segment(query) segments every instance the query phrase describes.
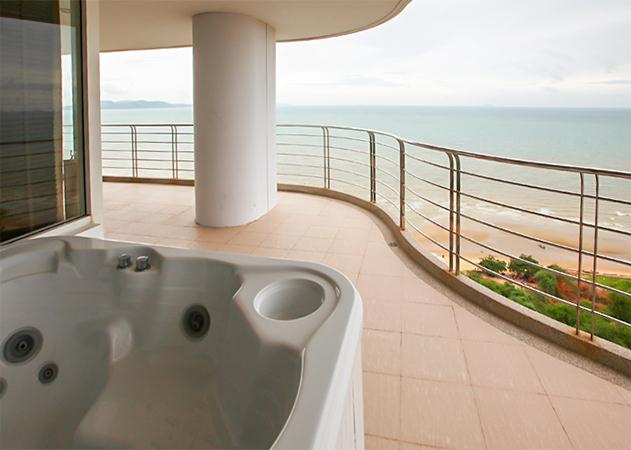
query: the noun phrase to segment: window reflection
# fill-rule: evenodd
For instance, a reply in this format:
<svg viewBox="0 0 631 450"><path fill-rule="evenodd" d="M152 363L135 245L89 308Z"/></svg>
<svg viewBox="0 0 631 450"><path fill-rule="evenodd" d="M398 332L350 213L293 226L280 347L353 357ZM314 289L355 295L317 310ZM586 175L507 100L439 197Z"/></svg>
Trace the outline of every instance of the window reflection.
<svg viewBox="0 0 631 450"><path fill-rule="evenodd" d="M21 1L1 0L0 5L0 242L5 243L35 231L85 215L85 193L82 120L80 4L78 0L29 0Z"/></svg>

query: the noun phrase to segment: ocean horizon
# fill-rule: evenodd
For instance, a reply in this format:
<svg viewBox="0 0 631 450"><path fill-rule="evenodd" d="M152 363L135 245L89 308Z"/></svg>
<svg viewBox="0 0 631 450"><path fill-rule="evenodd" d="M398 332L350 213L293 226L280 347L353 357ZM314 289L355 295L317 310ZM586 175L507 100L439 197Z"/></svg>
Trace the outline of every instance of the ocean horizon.
<svg viewBox="0 0 631 450"><path fill-rule="evenodd" d="M277 123L325 124L375 129L428 144L480 153L608 169L631 171L631 108L570 108L548 107L446 106L332 106L284 105L277 106ZM103 124L124 123L193 123L193 110L191 105L156 108L127 108L116 109L115 104L102 110L102 120Z"/></svg>
<svg viewBox="0 0 631 450"><path fill-rule="evenodd" d="M278 105L277 124L313 124L346 126L378 130L427 144L472 152L537 161L631 172L631 108L548 108L413 106L304 106ZM514 206L576 220L579 209L579 199L495 183L463 176L463 191L498 201L507 201ZM489 203L464 198L463 212L499 225L532 233L549 241L576 246L577 227L506 209ZM535 171L527 168L495 164L486 167L478 161L468 159L462 163L464 169L528 183L578 192L579 174ZM174 106L163 108L102 109L102 124L193 124L192 106ZM565 264L567 268L575 265L574 256L553 251L550 247L543 249L516 237L504 236L501 247L517 253L525 251L545 261ZM599 225L631 231L631 207L604 202L600 204ZM628 258L631 254L627 241L614 233L601 233L599 248L608 254ZM629 201L631 197L631 180L603 179L600 184L600 194ZM444 212L410 195L407 204L437 221L445 221ZM463 222L465 229L487 244L497 244L498 234L472 223ZM445 203L444 193L408 176L408 186L440 202ZM445 174L428 172L424 167L411 164L408 169L421 171L423 176L445 185ZM416 226L436 237L436 228L410 214L408 220L416 220ZM585 221L593 220L593 201L585 200ZM593 193L594 181L592 175L585 178L586 193ZM471 247L471 256L479 257L485 252ZM381 195L392 196L391 200L396 202L394 193L384 190ZM602 267L616 272L621 269L607 264ZM584 244L590 247L589 235ZM431 158L442 155L424 155Z"/></svg>

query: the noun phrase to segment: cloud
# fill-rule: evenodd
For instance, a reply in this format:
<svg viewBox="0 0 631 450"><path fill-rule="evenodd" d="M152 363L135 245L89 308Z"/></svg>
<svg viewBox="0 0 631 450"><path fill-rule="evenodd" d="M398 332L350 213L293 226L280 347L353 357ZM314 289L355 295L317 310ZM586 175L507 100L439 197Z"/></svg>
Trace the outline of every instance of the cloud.
<svg viewBox="0 0 631 450"><path fill-rule="evenodd" d="M631 0L531 0L524 2L497 0L415 0L395 19L370 30L330 39L277 44L277 102L296 104L398 104L532 106L566 106L631 107ZM138 98L183 103L192 103L192 51L188 48L138 52L110 53L101 55L103 99L118 100Z"/></svg>
<svg viewBox="0 0 631 450"><path fill-rule="evenodd" d="M590 84L611 85L631 85L631 79L616 79L612 80L607 80L593 81L587 82Z"/></svg>

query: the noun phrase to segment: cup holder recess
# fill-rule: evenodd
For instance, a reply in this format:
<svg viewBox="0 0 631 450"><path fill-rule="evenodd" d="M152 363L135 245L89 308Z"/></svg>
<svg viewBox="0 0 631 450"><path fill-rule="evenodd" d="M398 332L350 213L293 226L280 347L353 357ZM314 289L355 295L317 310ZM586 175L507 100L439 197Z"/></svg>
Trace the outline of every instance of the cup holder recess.
<svg viewBox="0 0 631 450"><path fill-rule="evenodd" d="M323 303L325 294L322 286L316 282L306 279L289 279L275 282L268 285L259 292L254 301L255 310L262 316L274 320L289 321L299 319L307 316L315 312Z"/></svg>

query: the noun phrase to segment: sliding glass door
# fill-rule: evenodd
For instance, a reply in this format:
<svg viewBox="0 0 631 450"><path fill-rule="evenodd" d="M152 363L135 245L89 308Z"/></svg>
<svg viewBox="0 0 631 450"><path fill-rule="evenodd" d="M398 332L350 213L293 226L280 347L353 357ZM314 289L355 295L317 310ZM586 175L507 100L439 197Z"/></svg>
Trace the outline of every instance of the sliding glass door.
<svg viewBox="0 0 631 450"><path fill-rule="evenodd" d="M6 243L31 233L86 215L82 103L81 14L79 0L0 0L0 243Z"/></svg>

